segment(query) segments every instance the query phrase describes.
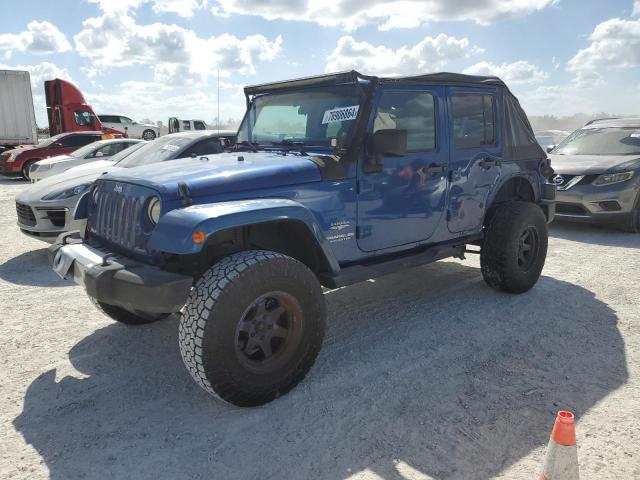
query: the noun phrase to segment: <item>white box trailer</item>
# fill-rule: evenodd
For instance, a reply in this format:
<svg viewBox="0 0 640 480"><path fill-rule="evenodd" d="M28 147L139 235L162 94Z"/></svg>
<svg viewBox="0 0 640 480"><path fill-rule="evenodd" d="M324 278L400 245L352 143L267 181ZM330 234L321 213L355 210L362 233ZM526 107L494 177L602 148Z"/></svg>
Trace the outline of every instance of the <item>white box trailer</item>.
<svg viewBox="0 0 640 480"><path fill-rule="evenodd" d="M11 148L18 145L37 144L37 129L29 71L0 70L0 146Z"/></svg>

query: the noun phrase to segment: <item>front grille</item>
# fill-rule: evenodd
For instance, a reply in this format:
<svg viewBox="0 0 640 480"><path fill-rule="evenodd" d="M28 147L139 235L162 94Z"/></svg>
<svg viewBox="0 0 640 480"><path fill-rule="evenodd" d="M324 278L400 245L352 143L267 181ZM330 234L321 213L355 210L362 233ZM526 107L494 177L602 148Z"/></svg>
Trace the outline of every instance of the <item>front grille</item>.
<svg viewBox="0 0 640 480"><path fill-rule="evenodd" d="M110 183L102 182L100 188L98 189L92 224L92 233L98 237L131 251L143 245L137 245L142 226L142 214L145 197L129 195L114 190Z"/></svg>
<svg viewBox="0 0 640 480"><path fill-rule="evenodd" d="M556 213L559 214L586 216L588 213L582 206L573 204L556 203Z"/></svg>
<svg viewBox="0 0 640 480"><path fill-rule="evenodd" d="M16 202L16 207L17 215L19 223L29 226L36 226L36 218L34 213L31 207L22 203Z"/></svg>

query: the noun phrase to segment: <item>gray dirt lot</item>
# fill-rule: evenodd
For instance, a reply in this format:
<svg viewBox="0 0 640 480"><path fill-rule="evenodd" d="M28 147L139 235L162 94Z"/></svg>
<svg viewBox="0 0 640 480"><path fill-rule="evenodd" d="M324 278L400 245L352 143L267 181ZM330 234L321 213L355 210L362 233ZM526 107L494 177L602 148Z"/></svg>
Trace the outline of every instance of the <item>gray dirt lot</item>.
<svg viewBox="0 0 640 480"><path fill-rule="evenodd" d="M115 323L96 311L80 288L57 278L48 268L43 243L23 237L14 224L14 195L27 185L22 181L0 180L0 380L0 478L105 479L391 479L532 479L538 471L556 410L570 408L578 417L578 441L582 478L640 479L640 297L640 236L582 226L553 225L548 262L538 286L527 294L516 296L491 291L482 281L477 256L463 261L445 261L328 293L328 331L323 350L306 380L289 394L261 408L239 409L215 402L198 388L183 368L177 347L175 318L134 329Z"/></svg>

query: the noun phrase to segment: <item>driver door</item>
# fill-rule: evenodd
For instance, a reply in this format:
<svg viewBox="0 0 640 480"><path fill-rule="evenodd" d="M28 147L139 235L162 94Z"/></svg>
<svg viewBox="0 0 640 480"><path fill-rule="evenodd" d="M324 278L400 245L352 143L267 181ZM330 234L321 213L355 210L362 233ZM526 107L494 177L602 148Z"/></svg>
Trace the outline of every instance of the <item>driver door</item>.
<svg viewBox="0 0 640 480"><path fill-rule="evenodd" d="M367 157L359 170L358 219L357 241L360 250L375 251L425 241L432 235L443 217L447 184L448 162L448 146L442 139L447 127L443 100L444 88L435 87L387 87L379 92L370 120L369 131L373 135L376 131L386 129L407 130L407 151L403 156L395 157L385 156L376 171L366 172Z"/></svg>

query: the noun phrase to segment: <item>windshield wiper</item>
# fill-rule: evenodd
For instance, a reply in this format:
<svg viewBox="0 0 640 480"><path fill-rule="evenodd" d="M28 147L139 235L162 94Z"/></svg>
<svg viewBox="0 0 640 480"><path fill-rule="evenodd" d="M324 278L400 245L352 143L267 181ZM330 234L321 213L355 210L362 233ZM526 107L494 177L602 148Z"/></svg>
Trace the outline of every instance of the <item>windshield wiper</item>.
<svg viewBox="0 0 640 480"><path fill-rule="evenodd" d="M295 148L297 148L300 154L306 156L308 155L305 149L305 143L302 141L295 141L284 139L280 141L272 141L271 144L275 146L285 146Z"/></svg>
<svg viewBox="0 0 640 480"><path fill-rule="evenodd" d="M236 150L238 149L238 146L245 146L250 148L253 153L258 152L258 148L257 148L259 144L256 142L252 142L245 140L242 141L235 144Z"/></svg>

